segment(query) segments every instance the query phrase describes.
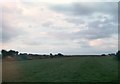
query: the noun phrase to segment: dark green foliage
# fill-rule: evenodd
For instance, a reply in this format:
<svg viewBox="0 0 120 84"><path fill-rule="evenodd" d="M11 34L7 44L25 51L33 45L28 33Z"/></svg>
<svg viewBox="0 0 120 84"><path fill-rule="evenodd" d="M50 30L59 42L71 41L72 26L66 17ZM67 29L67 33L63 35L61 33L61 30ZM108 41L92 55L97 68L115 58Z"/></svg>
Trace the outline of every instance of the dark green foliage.
<svg viewBox="0 0 120 84"><path fill-rule="evenodd" d="M107 56L104 54L100 55L103 56Z"/></svg>
<svg viewBox="0 0 120 84"><path fill-rule="evenodd" d="M12 50L7 51L5 50L1 50L2 56L3 58L9 56L13 57L14 56L18 56L18 53L20 52Z"/></svg>
<svg viewBox="0 0 120 84"><path fill-rule="evenodd" d="M116 54L117 59L120 60L120 52L119 50Z"/></svg>
<svg viewBox="0 0 120 84"><path fill-rule="evenodd" d="M5 50L1 50L2 56L4 59L8 54L9 53Z"/></svg>
<svg viewBox="0 0 120 84"><path fill-rule="evenodd" d="M8 50L8 55L11 56L17 56L18 55L18 51L10 50L9 52Z"/></svg>
<svg viewBox="0 0 120 84"><path fill-rule="evenodd" d="M52 52L51 54L50 52L50 57L53 58Z"/></svg>
<svg viewBox="0 0 120 84"><path fill-rule="evenodd" d="M22 60L28 60L28 56L27 53L20 53L19 56L21 59Z"/></svg>
<svg viewBox="0 0 120 84"><path fill-rule="evenodd" d="M59 53L58 52L58 56L65 56L63 54Z"/></svg>

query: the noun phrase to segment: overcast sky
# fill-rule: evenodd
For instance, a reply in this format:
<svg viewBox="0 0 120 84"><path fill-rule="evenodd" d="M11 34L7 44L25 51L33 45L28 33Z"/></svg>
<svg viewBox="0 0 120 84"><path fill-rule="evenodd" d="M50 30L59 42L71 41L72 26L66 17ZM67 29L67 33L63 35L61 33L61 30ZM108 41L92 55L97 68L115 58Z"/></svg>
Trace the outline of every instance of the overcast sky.
<svg viewBox="0 0 120 84"><path fill-rule="evenodd" d="M28 2L18 1L18 0L15 2L6 2L2 4L1 15L1 20L0 20L2 32L2 38L1 40L2 44L0 48L9 50L10 49L18 50L20 52L35 53L46 54L53 53L57 53L59 52L65 54L96 54L109 53L116 52L118 49L118 28L117 24L118 12L118 3L116 2L80 2L77 0L69 0L64 1L62 0L57 2L52 0L36 2L31 0ZM103 0L98 0L101 1Z"/></svg>

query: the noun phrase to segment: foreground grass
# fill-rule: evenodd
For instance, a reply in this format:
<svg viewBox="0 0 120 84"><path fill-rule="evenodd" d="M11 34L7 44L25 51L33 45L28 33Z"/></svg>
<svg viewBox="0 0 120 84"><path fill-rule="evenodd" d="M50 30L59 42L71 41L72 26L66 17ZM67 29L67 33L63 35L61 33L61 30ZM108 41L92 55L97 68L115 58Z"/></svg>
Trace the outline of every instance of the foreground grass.
<svg viewBox="0 0 120 84"><path fill-rule="evenodd" d="M48 59L32 60L24 61L8 62L4 62L3 65L3 81L8 82L113 82L117 80L118 65L116 60L112 57L67 57L65 58L58 58Z"/></svg>

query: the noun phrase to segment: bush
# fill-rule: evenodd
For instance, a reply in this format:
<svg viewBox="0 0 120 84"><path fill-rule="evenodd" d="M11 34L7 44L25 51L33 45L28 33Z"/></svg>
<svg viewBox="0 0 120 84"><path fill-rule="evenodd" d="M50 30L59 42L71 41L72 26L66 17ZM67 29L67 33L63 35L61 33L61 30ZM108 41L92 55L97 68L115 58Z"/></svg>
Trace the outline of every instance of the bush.
<svg viewBox="0 0 120 84"><path fill-rule="evenodd" d="M104 54L100 55L103 56L107 56Z"/></svg>

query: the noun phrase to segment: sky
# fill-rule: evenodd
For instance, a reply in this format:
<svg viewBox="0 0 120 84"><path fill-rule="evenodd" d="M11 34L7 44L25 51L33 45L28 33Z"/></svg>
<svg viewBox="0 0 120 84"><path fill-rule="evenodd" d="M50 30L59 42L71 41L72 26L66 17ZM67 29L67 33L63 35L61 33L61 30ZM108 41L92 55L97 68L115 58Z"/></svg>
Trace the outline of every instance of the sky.
<svg viewBox="0 0 120 84"><path fill-rule="evenodd" d="M1 50L2 49L11 50L9 49L17 50L20 52L34 53L45 54L54 53L73 54L77 55L82 54L101 54L105 53L106 54L110 53L117 52L118 48L118 16L118 0L106 0L95 0L91 0L91 2L87 0L75 0L23 0L13 0L9 1L5 0L4 1L0 0L1 4L0 18L0 22L1 30L0 28L1 38L0 37L1 45L0 44ZM110 1L112 2L107 2Z"/></svg>

